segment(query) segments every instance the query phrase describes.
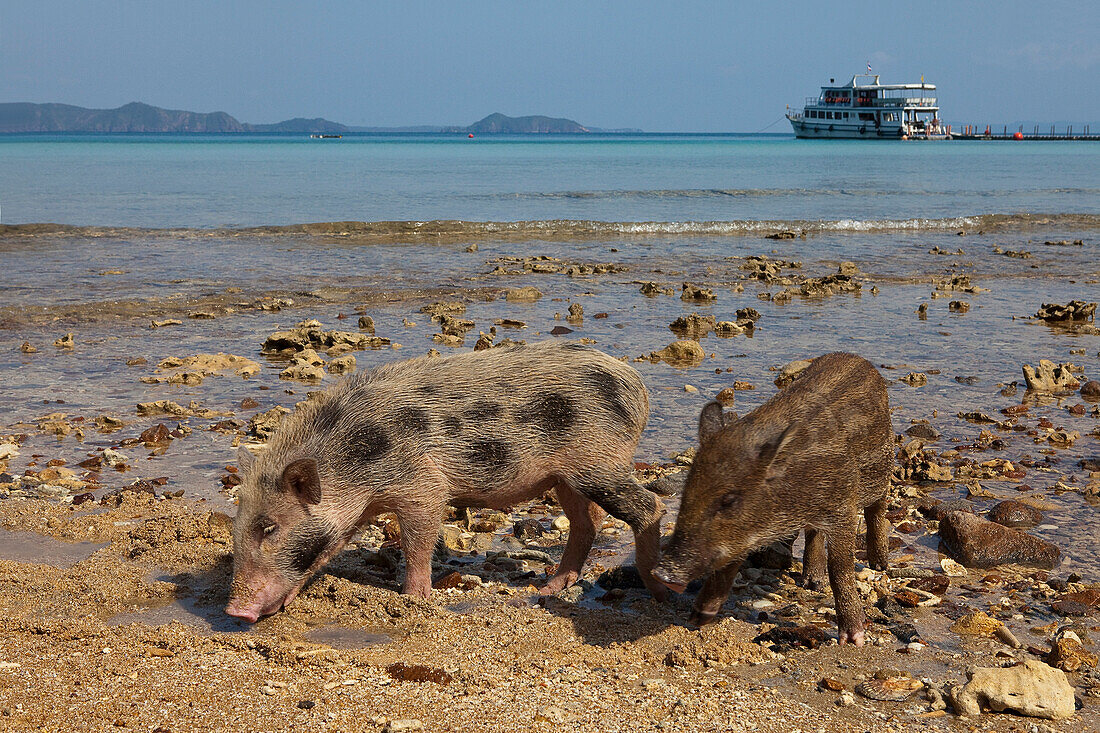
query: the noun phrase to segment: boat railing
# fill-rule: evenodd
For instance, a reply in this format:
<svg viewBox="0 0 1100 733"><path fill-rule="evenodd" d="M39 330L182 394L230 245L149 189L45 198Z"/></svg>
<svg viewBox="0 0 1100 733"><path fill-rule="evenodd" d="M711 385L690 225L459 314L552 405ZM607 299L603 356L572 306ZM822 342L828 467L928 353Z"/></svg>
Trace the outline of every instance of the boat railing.
<svg viewBox="0 0 1100 733"><path fill-rule="evenodd" d="M937 101L935 97L887 97L868 100L866 100L869 104L863 106L888 107L935 107Z"/></svg>
<svg viewBox="0 0 1100 733"><path fill-rule="evenodd" d="M937 102L936 97L891 97L865 98L829 97L806 97L805 106L816 107L868 107L889 108L912 107L935 107Z"/></svg>
<svg viewBox="0 0 1100 733"><path fill-rule="evenodd" d="M805 104L808 106L850 106L850 97L818 96L820 97L807 97Z"/></svg>

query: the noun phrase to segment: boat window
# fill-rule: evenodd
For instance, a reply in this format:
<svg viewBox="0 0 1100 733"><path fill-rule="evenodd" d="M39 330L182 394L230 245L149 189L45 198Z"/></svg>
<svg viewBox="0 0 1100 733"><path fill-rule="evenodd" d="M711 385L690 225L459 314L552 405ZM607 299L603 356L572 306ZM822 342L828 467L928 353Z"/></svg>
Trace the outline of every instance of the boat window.
<svg viewBox="0 0 1100 733"><path fill-rule="evenodd" d="M874 117L873 113L864 113L862 112L858 114L861 121L871 121Z"/></svg>

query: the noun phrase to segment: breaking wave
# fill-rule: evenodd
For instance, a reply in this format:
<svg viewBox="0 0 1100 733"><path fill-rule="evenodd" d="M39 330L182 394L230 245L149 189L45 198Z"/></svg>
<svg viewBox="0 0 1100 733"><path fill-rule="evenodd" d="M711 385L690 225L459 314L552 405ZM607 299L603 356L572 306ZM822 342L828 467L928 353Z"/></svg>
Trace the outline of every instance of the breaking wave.
<svg viewBox="0 0 1100 733"><path fill-rule="evenodd" d="M982 215L941 218L798 220L664 221L625 221L615 222L587 220L471 221L454 220L361 222L357 221L329 222L227 229L151 229L108 227L88 227L40 223L32 224L0 225L0 238L70 237L103 238L137 237L144 238L170 237L179 239L224 238L305 237L334 238L383 243L450 241L477 239L522 240L620 239L625 238L698 236L719 237L754 236L786 231L798 234L843 233L876 233L963 230L974 232L1040 228L1087 230L1100 228L1100 214L986 214Z"/></svg>
<svg viewBox="0 0 1100 733"><path fill-rule="evenodd" d="M835 197L839 196L868 197L897 197L899 191L876 188L800 188L744 189L700 188L696 189L583 190L569 191L498 193L476 194L470 197L479 199L536 200L606 200L653 199L657 200L786 197ZM955 197L970 196L989 198L1018 195L1018 191L1002 190L982 191L937 189L933 190L907 190L900 192L907 195L929 195ZM1100 195L1100 189L1082 188L1050 188L1029 190L1029 195Z"/></svg>

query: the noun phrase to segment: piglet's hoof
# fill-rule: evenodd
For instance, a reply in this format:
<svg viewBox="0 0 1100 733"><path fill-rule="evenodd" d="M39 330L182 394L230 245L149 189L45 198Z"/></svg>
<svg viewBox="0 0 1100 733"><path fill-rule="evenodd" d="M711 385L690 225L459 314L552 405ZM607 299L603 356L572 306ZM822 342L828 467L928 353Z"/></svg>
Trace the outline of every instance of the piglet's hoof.
<svg viewBox="0 0 1100 733"><path fill-rule="evenodd" d="M852 627L841 628L839 632L838 642L841 646L851 642L855 647L863 646L865 642L865 633L864 629L865 623L860 623Z"/></svg>
<svg viewBox="0 0 1100 733"><path fill-rule="evenodd" d="M552 577L537 590L540 595L555 595L576 582L578 578L577 573L563 573L565 574L556 575Z"/></svg>
<svg viewBox="0 0 1100 733"><path fill-rule="evenodd" d="M702 627L707 625L716 621L717 612L713 612L694 610L689 619L689 624L695 627Z"/></svg>
<svg viewBox="0 0 1100 733"><path fill-rule="evenodd" d="M812 576L808 577L804 577L801 582L802 587L807 590L817 592L823 591L825 587L825 582L822 580Z"/></svg>

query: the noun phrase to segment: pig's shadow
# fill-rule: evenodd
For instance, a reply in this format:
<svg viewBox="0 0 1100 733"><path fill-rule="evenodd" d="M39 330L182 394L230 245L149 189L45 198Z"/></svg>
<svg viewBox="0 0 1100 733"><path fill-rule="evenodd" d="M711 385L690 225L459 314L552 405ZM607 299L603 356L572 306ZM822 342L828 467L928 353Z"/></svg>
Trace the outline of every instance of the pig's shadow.
<svg viewBox="0 0 1100 733"><path fill-rule="evenodd" d="M631 592L620 600L604 605L601 600L606 594L593 598L585 597L575 603L553 596L542 596L536 602L553 615L566 619L571 623L578 638L588 645L605 647L618 643L634 642L646 637L657 635L670 626L681 626L692 628L688 623L694 596L674 594L665 602L657 602L644 590Z"/></svg>
<svg viewBox="0 0 1100 733"><path fill-rule="evenodd" d="M156 626L177 622L208 632L229 633L248 632L252 626L241 620L227 615L224 610L228 599L228 589L232 572L232 560L227 555L209 567L174 573L154 574L151 579L172 583L175 587L167 603L156 603L130 614L125 614L125 620L138 621Z"/></svg>

